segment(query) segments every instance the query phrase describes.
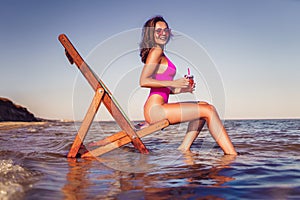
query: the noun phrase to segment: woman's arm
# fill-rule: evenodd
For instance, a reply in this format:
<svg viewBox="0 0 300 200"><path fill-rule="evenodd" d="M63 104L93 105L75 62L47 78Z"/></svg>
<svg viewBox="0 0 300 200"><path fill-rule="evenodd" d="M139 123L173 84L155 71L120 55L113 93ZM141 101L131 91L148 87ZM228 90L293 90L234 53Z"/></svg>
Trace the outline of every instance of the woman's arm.
<svg viewBox="0 0 300 200"><path fill-rule="evenodd" d="M171 94L175 94L186 93L193 93L193 92L195 89L195 84L191 85L193 86L189 86L186 88L171 88Z"/></svg>
<svg viewBox="0 0 300 200"><path fill-rule="evenodd" d="M159 63L160 65L163 54L163 50L160 48L152 48L149 53L145 64L140 77L140 86L143 87L153 88L154 87L162 87L183 88L187 88L189 83L187 79L183 78L171 81L163 81L152 78L154 74L158 71Z"/></svg>

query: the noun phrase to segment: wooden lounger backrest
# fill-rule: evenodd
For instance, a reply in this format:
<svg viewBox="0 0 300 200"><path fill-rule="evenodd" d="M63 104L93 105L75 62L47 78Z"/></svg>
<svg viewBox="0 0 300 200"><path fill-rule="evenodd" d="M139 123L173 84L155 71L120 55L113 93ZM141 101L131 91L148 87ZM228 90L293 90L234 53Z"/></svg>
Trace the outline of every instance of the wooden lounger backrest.
<svg viewBox="0 0 300 200"><path fill-rule="evenodd" d="M126 131L126 132L131 139L134 146L141 150L143 154L143 150L146 154L148 151L141 141L140 141L138 136L134 130L133 126L128 117L104 83L88 65L83 59L72 44L65 34L59 35L59 40L64 47L68 58L72 65L73 61L89 83L95 92L102 87L105 92L102 99L103 104L105 105L107 109L118 124L122 130Z"/></svg>
<svg viewBox="0 0 300 200"><path fill-rule="evenodd" d="M112 108L115 107L115 109L119 110L125 118L128 123L131 124L131 122L126 114L108 88L104 83L98 76L89 66L80 55L74 47L66 36L67 35L61 34L59 37L59 39L64 46L66 50L67 57L70 59L73 59L73 61L77 66L82 73L93 89L95 92L99 87L103 88L107 95L111 98L112 102L113 105L105 105L110 108L112 109L109 109L110 113L113 115L112 111L113 112ZM70 60L71 64L73 63Z"/></svg>

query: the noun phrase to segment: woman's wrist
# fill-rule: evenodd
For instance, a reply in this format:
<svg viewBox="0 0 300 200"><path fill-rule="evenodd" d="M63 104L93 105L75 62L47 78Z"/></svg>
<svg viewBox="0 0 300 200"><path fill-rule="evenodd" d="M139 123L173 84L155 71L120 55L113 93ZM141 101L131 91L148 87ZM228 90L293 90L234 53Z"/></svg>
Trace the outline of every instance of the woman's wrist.
<svg viewBox="0 0 300 200"><path fill-rule="evenodd" d="M181 92L181 88L173 88L171 89L172 93L173 94L179 94Z"/></svg>

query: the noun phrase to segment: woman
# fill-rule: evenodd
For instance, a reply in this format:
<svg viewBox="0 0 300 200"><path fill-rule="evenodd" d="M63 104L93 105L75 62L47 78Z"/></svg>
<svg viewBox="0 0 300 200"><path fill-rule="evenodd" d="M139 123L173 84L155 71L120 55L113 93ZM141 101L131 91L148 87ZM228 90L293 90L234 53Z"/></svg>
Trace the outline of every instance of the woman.
<svg viewBox="0 0 300 200"><path fill-rule="evenodd" d="M167 23L161 16L157 16L150 19L144 24L142 36L142 40L140 44L140 54L142 62L145 64L140 77L140 86L143 87L151 88L149 96L144 106L144 112L145 120L150 124L166 118L172 124L183 122L189 122L187 133L182 143L178 149L185 151L189 151L190 147L206 122L210 132L213 137L224 152L226 154L236 155L237 153L221 121L215 108L211 105L204 102L182 103L168 103L169 94L175 94L187 92L193 92L195 85L196 84L190 85L188 78L181 78L173 81L176 72L176 68L172 62L168 59L164 53L164 48L171 36L171 32Z"/></svg>

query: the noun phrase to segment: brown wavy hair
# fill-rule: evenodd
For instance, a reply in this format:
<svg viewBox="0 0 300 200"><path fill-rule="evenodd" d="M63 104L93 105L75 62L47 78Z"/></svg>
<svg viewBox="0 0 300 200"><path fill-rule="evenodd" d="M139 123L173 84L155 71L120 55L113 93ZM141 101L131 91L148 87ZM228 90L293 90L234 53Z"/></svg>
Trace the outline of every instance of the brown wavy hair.
<svg viewBox="0 0 300 200"><path fill-rule="evenodd" d="M146 21L146 22L143 27L142 32L142 40L140 44L140 56L143 63L145 63L150 50L151 50L151 48L155 46L154 32L155 26L157 22L162 22L166 23L167 27L168 28L169 28L168 24L162 16L156 16ZM170 35L167 42L168 42L171 36L172 35Z"/></svg>

